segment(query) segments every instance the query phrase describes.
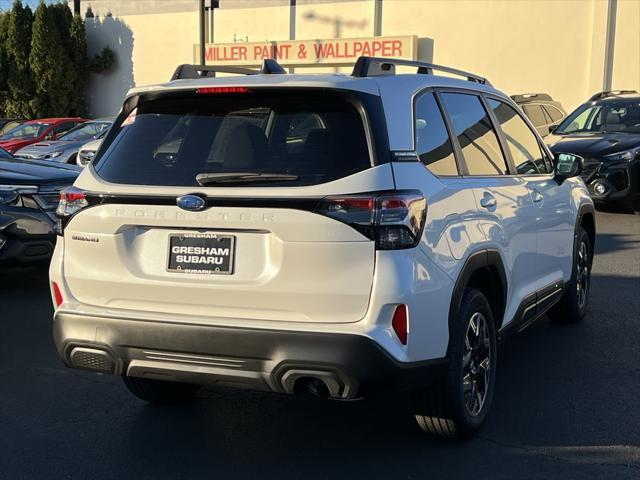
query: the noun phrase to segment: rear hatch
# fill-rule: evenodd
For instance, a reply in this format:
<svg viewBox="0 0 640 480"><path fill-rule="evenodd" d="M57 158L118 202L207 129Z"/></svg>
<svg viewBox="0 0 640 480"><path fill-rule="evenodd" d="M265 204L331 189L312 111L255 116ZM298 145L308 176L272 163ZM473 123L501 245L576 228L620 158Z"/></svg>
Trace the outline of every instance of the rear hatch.
<svg viewBox="0 0 640 480"><path fill-rule="evenodd" d="M377 149L387 148L384 135L375 146L365 107L377 97L307 89L237 89L233 91L210 89L199 93L183 92L138 101L135 107L121 115L92 166L80 177L77 186L87 206L71 217L65 227L64 275L73 296L82 303L110 308L212 318L307 322L355 322L365 317L374 273L375 243L352 226L316 212L325 196L394 189L390 163L374 166Z"/></svg>

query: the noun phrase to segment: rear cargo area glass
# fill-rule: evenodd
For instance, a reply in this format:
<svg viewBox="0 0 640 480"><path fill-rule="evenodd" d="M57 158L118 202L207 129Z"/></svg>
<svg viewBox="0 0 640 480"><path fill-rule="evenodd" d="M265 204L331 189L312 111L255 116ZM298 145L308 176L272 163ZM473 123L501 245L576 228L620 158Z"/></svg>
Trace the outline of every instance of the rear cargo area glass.
<svg viewBox="0 0 640 480"><path fill-rule="evenodd" d="M154 100L140 104L118 128L117 135L95 164L99 176L112 183L167 186L200 186L196 179L199 174L250 173L288 175L286 180L275 178L258 182L214 184L210 186L295 186L320 184L344 177L371 167L371 159L362 115L356 105L338 95L319 92L288 92L249 91L241 93L189 95Z"/></svg>

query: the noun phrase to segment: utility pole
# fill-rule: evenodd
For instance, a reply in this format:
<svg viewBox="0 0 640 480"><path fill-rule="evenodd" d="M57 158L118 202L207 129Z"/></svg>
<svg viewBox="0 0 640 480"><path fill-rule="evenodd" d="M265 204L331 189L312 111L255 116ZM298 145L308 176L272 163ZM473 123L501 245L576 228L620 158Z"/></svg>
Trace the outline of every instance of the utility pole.
<svg viewBox="0 0 640 480"><path fill-rule="evenodd" d="M205 0L199 0L199 33L200 61L200 65L205 65Z"/></svg>

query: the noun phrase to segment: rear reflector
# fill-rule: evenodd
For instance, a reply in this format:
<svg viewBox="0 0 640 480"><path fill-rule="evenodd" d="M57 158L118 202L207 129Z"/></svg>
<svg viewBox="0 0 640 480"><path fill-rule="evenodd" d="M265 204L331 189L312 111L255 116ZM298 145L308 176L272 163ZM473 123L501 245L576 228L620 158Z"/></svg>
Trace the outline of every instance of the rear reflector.
<svg viewBox="0 0 640 480"><path fill-rule="evenodd" d="M202 87L196 89L196 94L218 94L239 93L249 93L249 89L245 87Z"/></svg>
<svg viewBox="0 0 640 480"><path fill-rule="evenodd" d="M60 290L58 286L55 282L52 282L52 287L55 304L56 308L60 306L63 302L63 298Z"/></svg>
<svg viewBox="0 0 640 480"><path fill-rule="evenodd" d="M407 310L406 305L402 304L397 306L394 313L392 320L392 325L393 329L397 336L400 342L406 346L408 335Z"/></svg>

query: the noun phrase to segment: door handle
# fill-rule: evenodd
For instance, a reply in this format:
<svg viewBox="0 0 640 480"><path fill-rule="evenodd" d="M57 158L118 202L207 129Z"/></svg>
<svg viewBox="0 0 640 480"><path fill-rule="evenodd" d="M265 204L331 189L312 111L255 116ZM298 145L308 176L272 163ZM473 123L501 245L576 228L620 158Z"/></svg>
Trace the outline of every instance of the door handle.
<svg viewBox="0 0 640 480"><path fill-rule="evenodd" d="M481 208L482 207L486 209L492 209L496 207L497 206L497 202L495 198L491 193L485 192L483 197L480 201Z"/></svg>
<svg viewBox="0 0 640 480"><path fill-rule="evenodd" d="M540 191L534 189L532 192L532 201L535 203L540 203L543 201L544 197Z"/></svg>

